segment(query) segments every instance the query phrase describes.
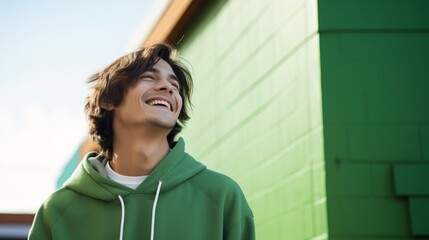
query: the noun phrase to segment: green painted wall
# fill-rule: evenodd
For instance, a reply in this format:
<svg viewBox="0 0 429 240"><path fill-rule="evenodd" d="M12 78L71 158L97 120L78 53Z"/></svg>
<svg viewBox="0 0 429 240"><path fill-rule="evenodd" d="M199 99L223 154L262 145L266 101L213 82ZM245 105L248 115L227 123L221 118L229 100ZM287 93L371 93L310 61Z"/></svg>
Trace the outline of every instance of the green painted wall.
<svg viewBox="0 0 429 240"><path fill-rule="evenodd" d="M327 235L327 227L321 93L320 77L319 42L317 19L317 4L316 0L298 1L286 1L235 0L237 1L207 1L199 16L189 28L179 46L181 55L192 64L195 82L194 107L192 118L183 134L187 142L187 150L211 168L222 172L237 180L242 187L254 212L258 239L325 239Z"/></svg>
<svg viewBox="0 0 429 240"><path fill-rule="evenodd" d="M56 188L58 189L62 187L63 185L73 173L75 171L76 167L79 163L81 159L78 158L80 158L81 150L81 146L79 146L72 156L68 161L66 165L57 180L56 184Z"/></svg>
<svg viewBox="0 0 429 240"><path fill-rule="evenodd" d="M320 41L321 77L322 86L324 138L328 216L328 226L330 239L412 239L429 237L429 132L429 64L429 1L407 1L397 0L385 2L364 0L358 1L320 0L318 5Z"/></svg>
<svg viewBox="0 0 429 240"><path fill-rule="evenodd" d="M429 1L392 1L385 3L366 0L351 2L337 0L277 1L240 0L232 1L219 0L205 5L199 16L189 28L179 46L183 57L192 64L195 78L194 113L187 129L183 134L188 143L188 150L210 167L230 175L241 184L254 211L258 239L327 239L349 239L404 239L425 238L429 236L429 118L429 68Z"/></svg>

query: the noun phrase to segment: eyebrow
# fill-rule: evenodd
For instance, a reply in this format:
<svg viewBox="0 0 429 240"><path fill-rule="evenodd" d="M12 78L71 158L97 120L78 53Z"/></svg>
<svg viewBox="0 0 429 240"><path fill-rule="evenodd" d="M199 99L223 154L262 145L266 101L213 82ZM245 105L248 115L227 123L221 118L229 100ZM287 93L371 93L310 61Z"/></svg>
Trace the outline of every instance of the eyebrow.
<svg viewBox="0 0 429 240"><path fill-rule="evenodd" d="M157 73L159 74L160 72L161 71L155 68L151 68L145 71L146 72L150 72ZM173 74L170 74L169 77L170 78L176 81L180 84L180 82L177 76Z"/></svg>

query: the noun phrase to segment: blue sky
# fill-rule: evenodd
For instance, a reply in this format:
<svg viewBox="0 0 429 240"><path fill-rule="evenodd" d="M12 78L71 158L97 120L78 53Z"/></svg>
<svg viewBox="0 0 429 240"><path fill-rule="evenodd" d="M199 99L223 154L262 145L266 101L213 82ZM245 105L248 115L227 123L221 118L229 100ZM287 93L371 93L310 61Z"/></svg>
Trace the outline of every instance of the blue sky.
<svg viewBox="0 0 429 240"><path fill-rule="evenodd" d="M0 150L1 155L0 160L0 212L34 212L48 195L55 190L55 181L64 166L85 136L87 131L86 122L83 112L83 103L89 87L85 82L88 77L125 53L126 46L132 35L151 6L153 0L138 0L108 1L94 0L89 1L79 0L70 1L36 0L1 0L0 5Z"/></svg>

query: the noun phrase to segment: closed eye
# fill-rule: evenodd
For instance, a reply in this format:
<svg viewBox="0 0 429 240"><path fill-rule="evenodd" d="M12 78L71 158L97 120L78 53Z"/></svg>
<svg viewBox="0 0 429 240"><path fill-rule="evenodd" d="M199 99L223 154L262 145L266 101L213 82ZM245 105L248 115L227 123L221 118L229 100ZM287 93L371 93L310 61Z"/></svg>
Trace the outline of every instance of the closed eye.
<svg viewBox="0 0 429 240"><path fill-rule="evenodd" d="M147 79L154 80L155 79L154 76L150 75L144 75L139 78L141 79Z"/></svg>
<svg viewBox="0 0 429 240"><path fill-rule="evenodd" d="M180 88L179 84L175 81L174 81L171 83L174 88L179 91L180 89Z"/></svg>

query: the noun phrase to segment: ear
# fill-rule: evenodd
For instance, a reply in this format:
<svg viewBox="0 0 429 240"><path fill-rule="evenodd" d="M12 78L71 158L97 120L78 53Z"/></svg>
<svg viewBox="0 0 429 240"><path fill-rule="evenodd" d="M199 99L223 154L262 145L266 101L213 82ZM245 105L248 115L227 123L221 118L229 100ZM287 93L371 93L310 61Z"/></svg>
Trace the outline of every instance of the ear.
<svg viewBox="0 0 429 240"><path fill-rule="evenodd" d="M110 103L103 102L99 104L101 105L100 106L104 109L108 111L110 111L114 110L114 105Z"/></svg>

